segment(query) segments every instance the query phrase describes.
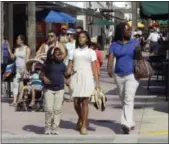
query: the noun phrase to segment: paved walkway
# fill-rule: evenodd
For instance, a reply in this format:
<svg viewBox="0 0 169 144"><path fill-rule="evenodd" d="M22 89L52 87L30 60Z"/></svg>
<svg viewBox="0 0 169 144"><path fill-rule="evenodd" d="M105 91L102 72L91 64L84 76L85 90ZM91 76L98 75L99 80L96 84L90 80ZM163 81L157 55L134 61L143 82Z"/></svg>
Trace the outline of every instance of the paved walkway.
<svg viewBox="0 0 169 144"><path fill-rule="evenodd" d="M142 81L139 88L135 98L135 113L136 129L131 132L131 138L137 136L138 141L138 136L151 135L160 136L168 134L168 104L165 100L165 97L161 97L157 95L153 95L149 94L146 90L146 86L147 82L146 81ZM117 90L115 85L112 79L108 78L106 70L106 65L104 64L101 74L101 85L108 98L107 106L104 112L97 111L94 107L90 105L89 120L89 132L88 137L97 137L101 136L106 138L106 136L109 137L114 138L116 134L121 134L119 121L121 114L121 105L117 94ZM22 135L22 137L26 137L30 135L35 137L38 139L39 136L43 136L44 126L44 113L38 112L15 112L13 108L8 106L8 101L3 100L2 105L2 124L1 128L4 139L10 141L9 137L18 137ZM70 103L65 102L63 106L61 127L60 132L60 137L69 137L73 139L76 137L80 137L80 134L76 131L74 129L77 121L77 117L73 108L73 102L68 102Z"/></svg>

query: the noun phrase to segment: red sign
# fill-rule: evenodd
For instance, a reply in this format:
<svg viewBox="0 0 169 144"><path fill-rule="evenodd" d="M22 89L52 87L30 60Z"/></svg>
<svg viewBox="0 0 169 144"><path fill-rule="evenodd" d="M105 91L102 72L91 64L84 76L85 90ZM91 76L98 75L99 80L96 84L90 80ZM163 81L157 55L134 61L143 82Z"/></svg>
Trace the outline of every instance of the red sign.
<svg viewBox="0 0 169 144"><path fill-rule="evenodd" d="M46 41L46 23L42 21L40 22L36 22L36 46L38 47L43 43Z"/></svg>

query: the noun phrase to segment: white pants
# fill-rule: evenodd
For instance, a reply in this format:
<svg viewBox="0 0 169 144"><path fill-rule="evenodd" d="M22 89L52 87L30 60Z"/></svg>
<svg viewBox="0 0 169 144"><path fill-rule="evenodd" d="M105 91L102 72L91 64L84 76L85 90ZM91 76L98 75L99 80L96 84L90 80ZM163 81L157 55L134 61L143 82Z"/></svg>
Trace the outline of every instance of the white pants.
<svg viewBox="0 0 169 144"><path fill-rule="evenodd" d="M13 95L16 96L18 95L20 82L21 75L20 72L17 72L13 80Z"/></svg>
<svg viewBox="0 0 169 144"><path fill-rule="evenodd" d="M49 128L55 129L59 128L60 122L61 111L63 102L64 90L55 91L49 90L45 90L44 95L44 99L45 115L45 124L46 129L51 129Z"/></svg>
<svg viewBox="0 0 169 144"><path fill-rule="evenodd" d="M119 91L119 96L122 103L122 109L121 124L127 126L129 128L130 128L135 125L133 118L134 102L134 97L137 89L139 85L139 82L135 79L134 74L124 75L117 75L116 73L115 77L115 81L117 85L117 87Z"/></svg>

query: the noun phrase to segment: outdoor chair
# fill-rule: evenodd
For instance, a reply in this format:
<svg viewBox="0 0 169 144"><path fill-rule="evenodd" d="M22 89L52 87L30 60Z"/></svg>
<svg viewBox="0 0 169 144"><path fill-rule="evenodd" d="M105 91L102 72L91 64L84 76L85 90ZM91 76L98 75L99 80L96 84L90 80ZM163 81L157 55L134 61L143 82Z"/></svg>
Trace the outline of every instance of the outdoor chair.
<svg viewBox="0 0 169 144"><path fill-rule="evenodd" d="M154 71L154 76L156 76L156 81L158 81L160 76L161 76L163 84L164 82L164 74L165 74L164 70L164 66L163 62L165 61L165 56L150 56L148 59L148 60L150 63L150 64L152 67ZM153 76L149 77L148 81L147 90L150 90L150 86L152 78L152 77Z"/></svg>

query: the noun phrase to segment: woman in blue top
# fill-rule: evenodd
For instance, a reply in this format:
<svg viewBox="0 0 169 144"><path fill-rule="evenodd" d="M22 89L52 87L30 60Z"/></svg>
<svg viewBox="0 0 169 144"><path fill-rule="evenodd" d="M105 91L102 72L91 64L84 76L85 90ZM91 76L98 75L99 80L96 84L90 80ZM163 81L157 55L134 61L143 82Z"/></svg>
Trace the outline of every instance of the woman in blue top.
<svg viewBox="0 0 169 144"><path fill-rule="evenodd" d="M135 47L139 45L139 43L137 40L131 39L131 26L130 28L128 24L125 23L121 23L116 26L115 35L114 41L110 47L109 52L107 70L108 68L108 74L110 77L114 77L119 91L119 96L122 103L122 108L121 127L122 129L125 134L129 134L129 131L134 128L135 125L133 119L134 99L135 94L137 89L139 85L139 82L135 79L134 72L134 61ZM115 56L116 60L115 69L113 66L113 60Z"/></svg>
<svg viewBox="0 0 169 144"><path fill-rule="evenodd" d="M3 54L2 58L3 56L2 67L2 71L3 73L5 69L7 64L9 63L9 59L12 58L13 58L13 56L9 42L7 40L3 39L2 42L2 56Z"/></svg>

